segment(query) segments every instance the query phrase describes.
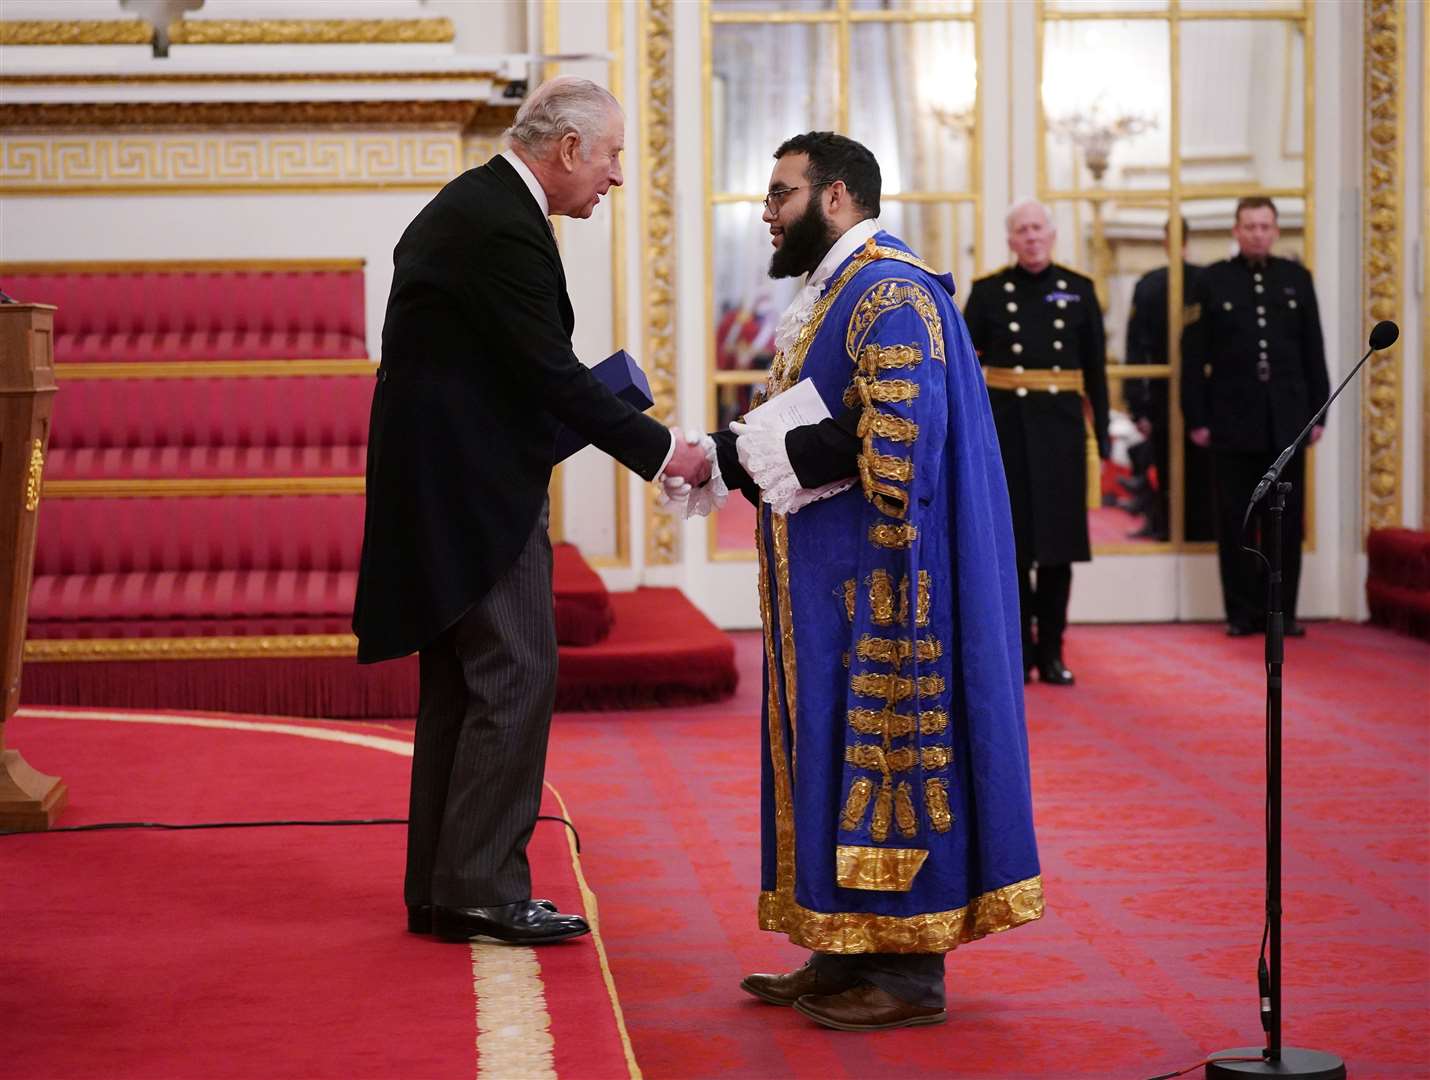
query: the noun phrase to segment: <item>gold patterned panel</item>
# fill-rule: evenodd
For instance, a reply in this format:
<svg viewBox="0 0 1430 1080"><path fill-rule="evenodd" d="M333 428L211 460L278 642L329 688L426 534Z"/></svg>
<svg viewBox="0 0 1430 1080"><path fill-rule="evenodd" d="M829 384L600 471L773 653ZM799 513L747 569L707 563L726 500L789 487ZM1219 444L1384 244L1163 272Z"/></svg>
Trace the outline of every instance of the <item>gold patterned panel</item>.
<svg viewBox="0 0 1430 1080"><path fill-rule="evenodd" d="M848 711L848 721L852 729L861 734L882 736L884 748L888 747L892 739L911 735L915 728L914 717L910 714L897 712L890 705L882 709L855 708ZM944 710L923 710L919 714L918 729L922 735L934 735L947 731L948 717Z"/></svg>
<svg viewBox="0 0 1430 1080"><path fill-rule="evenodd" d="M845 761L854 767L881 773L887 779L893 773L908 771L919 761L914 747L902 747L896 750L886 750L880 746L872 744L854 744L845 748Z"/></svg>
<svg viewBox="0 0 1430 1080"><path fill-rule="evenodd" d="M867 470L870 475L881 479L907 483L913 480L913 464L910 459L894 456L874 453L859 455L859 459L861 470Z"/></svg>
<svg viewBox="0 0 1430 1080"><path fill-rule="evenodd" d="M776 856L776 893L768 895L786 896L793 903L795 864L795 838L791 776L788 764L780 706L780 681L775 649L773 628L775 617L771 595L771 575L775 568L767 556L764 517L757 514L758 588L766 663L767 698L765 708L774 793ZM764 911L766 902L762 894L759 908Z"/></svg>
<svg viewBox="0 0 1430 1080"><path fill-rule="evenodd" d="M206 478L138 478L50 480L46 493L53 499L126 498L186 498L344 495L365 493L365 478L361 476L322 476L276 477L245 476Z"/></svg>
<svg viewBox="0 0 1430 1080"><path fill-rule="evenodd" d="M925 805L931 824L936 831L947 832L951 827L953 819L948 800L947 781L939 778L930 778L925 781Z"/></svg>
<svg viewBox="0 0 1430 1080"><path fill-rule="evenodd" d="M1404 206L1402 173L1406 10L1403 0L1370 0L1365 5L1364 96L1365 100L1363 202L1365 257L1363 276L1365 303L1370 323L1395 318L1402 303L1400 279L1402 217ZM1370 355L1363 406L1365 430L1365 470L1363 519L1367 530L1402 524L1401 486L1401 424L1402 364L1399 344Z"/></svg>
<svg viewBox="0 0 1430 1080"><path fill-rule="evenodd" d="M37 510L41 496L44 460L42 439L34 438L32 445L27 470L24 503L25 510L32 513Z"/></svg>
<svg viewBox="0 0 1430 1080"><path fill-rule="evenodd" d="M761 929L786 933L794 944L815 951L842 954L878 952L913 953L951 951L959 945L1036 920L1044 913L1044 898L1040 875L977 895L965 906L951 910L904 917L854 913L827 913L811 911L795 902L791 894L762 893L759 908Z"/></svg>
<svg viewBox="0 0 1430 1080"><path fill-rule="evenodd" d="M643 280L645 284L644 363L654 403L647 414L669 426L677 423L676 290L674 181L675 177L674 47L673 0L644 0L641 6L640 93L642 112L642 162ZM679 560L679 534L674 517L659 506L660 492L653 487L648 493L646 518L647 560L654 564L669 564Z"/></svg>
<svg viewBox="0 0 1430 1080"><path fill-rule="evenodd" d="M858 777L852 782L841 817L841 829L854 832L862 826L863 818L874 791L873 781L867 777Z"/></svg>
<svg viewBox="0 0 1430 1080"><path fill-rule="evenodd" d="M951 751L947 747L939 746L923 747L920 753L920 762L924 771L936 771L947 767L952 759Z"/></svg>
<svg viewBox="0 0 1430 1080"><path fill-rule="evenodd" d="M909 548L917 537L918 533L915 526L906 523L897 525L880 524L869 527L869 540L877 546L894 550L903 550Z"/></svg>
<svg viewBox="0 0 1430 1080"><path fill-rule="evenodd" d="M905 892L910 890L915 877L929 855L927 850L841 845L836 848L836 878L840 887L873 891Z"/></svg>
<svg viewBox="0 0 1430 1080"><path fill-rule="evenodd" d="M182 19L169 25L169 40L173 44L389 44L448 43L455 40L455 27L449 18L439 17L416 19Z"/></svg>
<svg viewBox="0 0 1430 1080"><path fill-rule="evenodd" d="M856 461L863 491L866 496L879 511L888 516L900 519L904 518L907 511L908 495L905 490L890 483L886 483L876 478L871 463L876 461L895 462L901 460L894 458L884 458L879 455L867 453L857 455ZM886 466L884 471L892 471L891 467ZM911 471L911 463L905 462Z"/></svg>
<svg viewBox="0 0 1430 1080"><path fill-rule="evenodd" d="M913 401L919 395L919 385L909 380L898 379L886 380L867 380L862 378L855 383L855 392L867 407L875 403L895 404Z"/></svg>
<svg viewBox="0 0 1430 1080"><path fill-rule="evenodd" d="M107 45L137 44L148 45L154 40L155 30L150 23L138 19L117 19L109 20L0 20L0 46Z"/></svg>
<svg viewBox="0 0 1430 1080"><path fill-rule="evenodd" d="M885 673L861 673L851 677L851 687L854 692L862 696L882 698L892 704L907 700L913 696L915 691L915 679ZM932 697L945 692L945 683L943 677L937 674L918 677L917 690L921 697Z"/></svg>
<svg viewBox="0 0 1430 1080"><path fill-rule="evenodd" d="M463 169L462 142L457 133L351 132L308 132L272 133L208 132L136 135L40 136L5 139L0 151L0 193L11 195L101 193L105 195L152 191L309 190L368 188L438 188Z"/></svg>
<svg viewBox="0 0 1430 1080"><path fill-rule="evenodd" d="M848 620L852 622L855 618L857 597L857 583L855 579L848 579L843 584L843 601Z"/></svg>
<svg viewBox="0 0 1430 1080"><path fill-rule="evenodd" d="M915 613L916 626L928 626L930 615L931 593L931 581L928 571L920 570L918 574L918 586ZM908 604L909 580L906 575L901 578L899 594L898 623L903 626L908 624L909 608Z"/></svg>
<svg viewBox="0 0 1430 1080"><path fill-rule="evenodd" d="M883 842L888 838L892 817L892 791L887 781L879 789L875 799L875 804L870 829L870 835L875 841Z"/></svg>

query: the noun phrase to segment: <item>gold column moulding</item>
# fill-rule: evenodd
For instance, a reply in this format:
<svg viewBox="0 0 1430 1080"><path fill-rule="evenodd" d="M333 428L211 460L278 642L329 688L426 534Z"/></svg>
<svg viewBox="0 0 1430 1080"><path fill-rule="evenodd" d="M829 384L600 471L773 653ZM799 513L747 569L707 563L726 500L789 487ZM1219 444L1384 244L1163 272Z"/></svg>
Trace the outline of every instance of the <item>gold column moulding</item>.
<svg viewBox="0 0 1430 1080"><path fill-rule="evenodd" d="M455 37L455 27L449 18L442 17L425 19L242 20L236 19L180 19L169 26L169 39L172 44L380 44L451 43Z"/></svg>
<svg viewBox="0 0 1430 1080"><path fill-rule="evenodd" d="M643 278L645 285L644 357L654 400L651 416L669 426L676 421L677 384L674 225L674 145L673 0L645 0L641 7L640 94L643 112L642 122ZM657 508L658 493L653 488L647 496L646 531L647 560L653 564L671 564L679 559L679 534L673 517Z"/></svg>
<svg viewBox="0 0 1430 1080"><path fill-rule="evenodd" d="M1364 97L1365 105L1362 215L1366 255L1363 288L1370 323L1396 317L1402 299L1400 281L1401 248L1400 231L1403 207L1402 136L1406 6L1402 0L1371 0L1364 6ZM1398 526L1402 521L1400 401L1402 382L1400 347L1395 346L1370 356L1363 408L1365 431L1364 529Z"/></svg>

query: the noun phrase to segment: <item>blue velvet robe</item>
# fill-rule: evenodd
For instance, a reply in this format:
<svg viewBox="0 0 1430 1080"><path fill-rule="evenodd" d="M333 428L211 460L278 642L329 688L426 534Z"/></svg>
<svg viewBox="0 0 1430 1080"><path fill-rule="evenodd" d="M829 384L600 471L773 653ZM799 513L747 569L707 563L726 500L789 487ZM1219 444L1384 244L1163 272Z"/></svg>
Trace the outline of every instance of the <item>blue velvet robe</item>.
<svg viewBox="0 0 1430 1080"><path fill-rule="evenodd" d="M761 925L813 950L835 953L936 952L1040 917L1043 900L1032 820L1014 553L1007 491L988 395L947 275L938 276L889 233L880 232L836 270L799 338L771 367L769 395L811 378L832 413L862 403L860 479L852 488L785 517L762 505L757 534L766 661L763 737Z"/></svg>

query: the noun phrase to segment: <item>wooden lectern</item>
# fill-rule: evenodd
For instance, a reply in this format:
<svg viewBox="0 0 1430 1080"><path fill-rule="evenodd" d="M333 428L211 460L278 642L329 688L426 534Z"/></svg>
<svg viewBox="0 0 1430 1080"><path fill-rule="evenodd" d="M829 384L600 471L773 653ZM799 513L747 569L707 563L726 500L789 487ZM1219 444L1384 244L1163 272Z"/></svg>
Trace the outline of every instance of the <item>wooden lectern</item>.
<svg viewBox="0 0 1430 1080"><path fill-rule="evenodd" d="M0 830L40 831L50 828L67 799L67 788L61 779L38 772L6 744L6 725L18 706L22 663L44 460L56 387L53 364L53 306L33 304L0 304L0 576L0 661L3 665L3 710L0 714Z"/></svg>

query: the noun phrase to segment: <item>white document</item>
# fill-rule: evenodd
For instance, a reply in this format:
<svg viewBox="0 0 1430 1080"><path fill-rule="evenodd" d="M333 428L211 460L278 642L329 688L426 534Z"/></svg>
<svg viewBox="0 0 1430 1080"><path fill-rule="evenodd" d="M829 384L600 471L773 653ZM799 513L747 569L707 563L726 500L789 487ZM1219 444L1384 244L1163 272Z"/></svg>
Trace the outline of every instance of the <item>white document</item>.
<svg viewBox="0 0 1430 1080"><path fill-rule="evenodd" d="M787 431L792 428L818 423L832 416L811 379L805 378L792 387L784 391L747 413L743 419L748 426Z"/></svg>

